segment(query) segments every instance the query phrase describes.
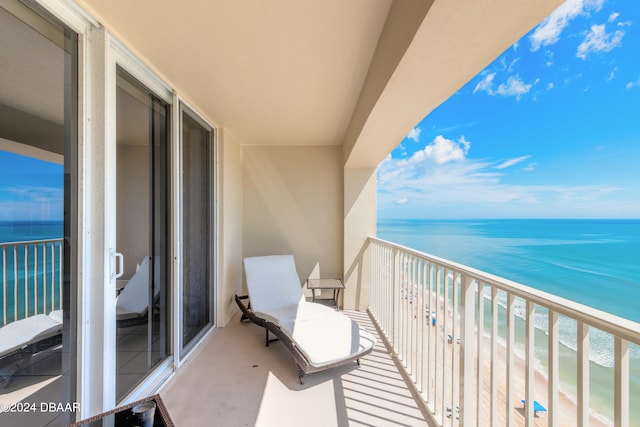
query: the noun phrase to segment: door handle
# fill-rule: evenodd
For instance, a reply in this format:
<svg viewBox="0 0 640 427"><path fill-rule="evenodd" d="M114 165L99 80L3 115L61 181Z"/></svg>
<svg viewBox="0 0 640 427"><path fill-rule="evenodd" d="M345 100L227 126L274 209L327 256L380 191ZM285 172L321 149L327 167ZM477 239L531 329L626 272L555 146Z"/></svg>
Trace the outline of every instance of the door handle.
<svg viewBox="0 0 640 427"><path fill-rule="evenodd" d="M123 263L123 255L114 251L112 254L114 258L115 259L113 260L118 262L114 264L112 275L114 279L118 279L119 278L124 274Z"/></svg>

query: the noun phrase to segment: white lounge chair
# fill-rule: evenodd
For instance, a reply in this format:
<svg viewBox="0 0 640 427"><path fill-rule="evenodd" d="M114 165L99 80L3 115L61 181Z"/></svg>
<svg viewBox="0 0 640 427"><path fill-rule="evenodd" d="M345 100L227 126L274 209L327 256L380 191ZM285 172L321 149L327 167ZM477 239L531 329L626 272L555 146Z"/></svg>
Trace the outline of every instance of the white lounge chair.
<svg viewBox="0 0 640 427"><path fill-rule="evenodd" d="M362 328L359 324L341 313L321 304L306 301L301 288L293 256L288 255L245 258L244 262L250 305L246 306L241 300L245 299L236 295L236 301L244 314L242 320L248 319L266 329L266 345L273 341L269 339L269 332L273 333L291 352L297 364L299 379L302 385L304 375L338 366L353 361L359 362L361 357L371 352L376 342L375 337Z"/></svg>
<svg viewBox="0 0 640 427"><path fill-rule="evenodd" d="M62 343L62 310L55 310L48 315L40 314L15 321L7 324L0 328L0 375L5 381L5 386L9 383L13 375L21 370L31 356L47 349L58 346Z"/></svg>
<svg viewBox="0 0 640 427"><path fill-rule="evenodd" d="M145 255L138 269L119 294L116 299L116 311L117 327L120 328L144 324L148 322L149 302L149 272L150 268L149 263L150 257ZM159 279L159 257L156 257L155 266L155 277ZM158 298L160 289L158 281L154 288L154 301Z"/></svg>

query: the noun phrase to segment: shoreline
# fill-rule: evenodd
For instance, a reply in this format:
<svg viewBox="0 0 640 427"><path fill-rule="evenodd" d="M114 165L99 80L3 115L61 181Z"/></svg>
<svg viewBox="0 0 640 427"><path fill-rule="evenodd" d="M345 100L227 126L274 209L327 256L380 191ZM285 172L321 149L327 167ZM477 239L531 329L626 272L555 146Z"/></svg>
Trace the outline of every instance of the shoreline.
<svg viewBox="0 0 640 427"><path fill-rule="evenodd" d="M514 399L516 403L514 420L517 426L525 426L525 414L524 407L519 401L525 397L525 360L514 352L514 378L513 391L516 395ZM560 425L575 425L577 414L577 401L559 388L558 393L558 421ZM548 380L546 375L535 367L534 372L534 391L535 399L548 409ZM483 350L484 354L484 389L487 397L490 393L491 364L490 337L484 336ZM613 427L613 421L591 410L589 422L591 427ZM506 381L498 384L499 407L506 407ZM498 344L499 352L498 365L503 367L506 373L506 346ZM549 412L544 412L537 415L534 420L534 426L547 426ZM486 417L484 421L488 424L490 418Z"/></svg>
<svg viewBox="0 0 640 427"><path fill-rule="evenodd" d="M460 345L454 340L449 344L447 337L451 331L445 331L441 322L434 330L428 317L426 325L436 334L429 351L434 352L436 358L436 365L439 372L437 379L445 382L435 384L436 390L436 396L443 396L446 404L455 399L446 399L452 396L452 382L453 358L459 364ZM497 426L506 426L507 411L506 358L507 350L505 344L499 340L497 346L496 376L497 380ZM525 426L525 411L521 401L525 396L525 377L526 371L525 360L518 352L514 352L514 368L512 389L514 406L514 414L513 418L515 426ZM491 385L491 337L489 333L483 331L483 377L482 382L483 398L481 404L483 408L481 425L490 425ZM559 426L575 426L577 417L577 400L562 389L562 384L558 384L558 404L557 413ZM537 366L534 369L534 399L548 409L548 379L546 373ZM593 427L613 427L613 421L590 408L589 424ZM548 426L549 421L549 412L540 412L534 419L534 425L538 427ZM447 309L447 329L451 328L453 320L452 315ZM475 355L474 372L474 377L477 378L477 346L473 351ZM435 343L436 339L439 343L436 354ZM479 336L477 328L474 340ZM445 418L445 426L450 418ZM453 385L458 392L458 385ZM442 394L443 383L445 390ZM443 342L446 347L442 348ZM438 406L443 404L439 401ZM476 411L475 407L471 410Z"/></svg>

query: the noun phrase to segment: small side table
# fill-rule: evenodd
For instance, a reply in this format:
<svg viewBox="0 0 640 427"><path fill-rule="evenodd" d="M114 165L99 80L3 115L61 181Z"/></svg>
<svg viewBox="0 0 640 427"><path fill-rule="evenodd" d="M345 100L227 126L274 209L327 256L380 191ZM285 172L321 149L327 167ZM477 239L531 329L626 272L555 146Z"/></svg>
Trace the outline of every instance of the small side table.
<svg viewBox="0 0 640 427"><path fill-rule="evenodd" d="M338 301L340 290L344 290L345 286L341 279L335 278L337 279L307 279L307 289L310 289L312 292L312 301L316 301L316 290L320 290L326 289L333 290L333 302L337 309L338 307Z"/></svg>

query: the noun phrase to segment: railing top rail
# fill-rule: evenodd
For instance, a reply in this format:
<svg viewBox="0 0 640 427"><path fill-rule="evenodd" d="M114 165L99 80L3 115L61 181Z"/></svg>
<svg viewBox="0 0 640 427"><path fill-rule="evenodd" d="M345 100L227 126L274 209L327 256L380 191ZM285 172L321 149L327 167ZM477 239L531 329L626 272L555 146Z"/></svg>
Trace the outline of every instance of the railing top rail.
<svg viewBox="0 0 640 427"><path fill-rule="evenodd" d="M640 345L640 323L635 322L552 294L461 264L391 242L374 237L369 237L369 241L384 245L423 259L464 275L470 276L481 283L490 285L553 311L585 323L634 343Z"/></svg>
<svg viewBox="0 0 640 427"><path fill-rule="evenodd" d="M0 242L0 247L12 246L27 245L46 243L53 242L60 242L64 240L63 238L57 238L53 239L44 239L34 240L24 241L4 242Z"/></svg>

